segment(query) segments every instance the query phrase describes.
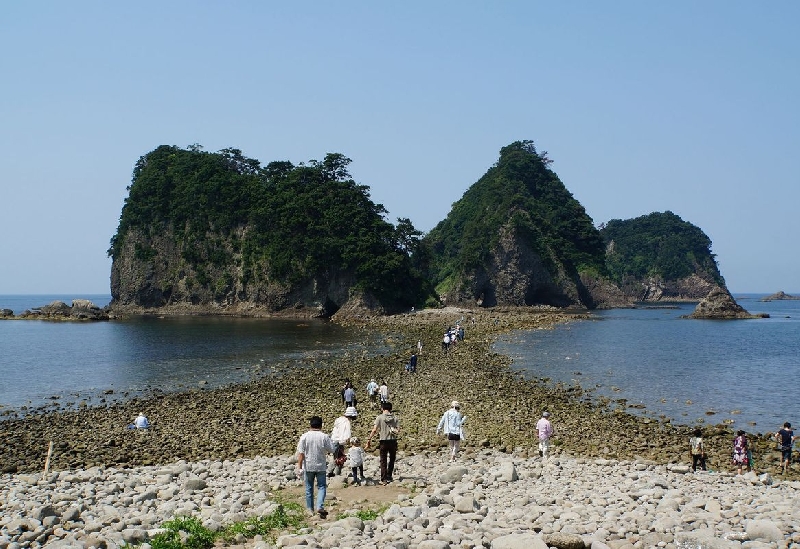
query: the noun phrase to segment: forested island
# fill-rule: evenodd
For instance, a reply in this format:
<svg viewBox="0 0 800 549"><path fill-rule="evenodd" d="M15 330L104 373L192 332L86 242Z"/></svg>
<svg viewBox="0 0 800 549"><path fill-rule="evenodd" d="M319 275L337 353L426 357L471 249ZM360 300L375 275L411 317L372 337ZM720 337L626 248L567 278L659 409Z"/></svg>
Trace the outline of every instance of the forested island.
<svg viewBox="0 0 800 549"><path fill-rule="evenodd" d="M671 212L654 213L631 220L613 220L597 226L551 168L551 160L530 141L518 141L502 148L498 161L457 200L448 216L425 236L407 217L388 222L385 207L370 200L369 187L355 182L347 170L351 160L339 152L296 165L284 159L263 164L233 148L208 153L200 147L161 146L141 157L135 166L116 234L110 239L112 312L142 312L320 316L392 313L422 307L446 305L575 307L587 309L628 306L638 301L696 301L725 284L711 250L711 241L702 230Z"/></svg>

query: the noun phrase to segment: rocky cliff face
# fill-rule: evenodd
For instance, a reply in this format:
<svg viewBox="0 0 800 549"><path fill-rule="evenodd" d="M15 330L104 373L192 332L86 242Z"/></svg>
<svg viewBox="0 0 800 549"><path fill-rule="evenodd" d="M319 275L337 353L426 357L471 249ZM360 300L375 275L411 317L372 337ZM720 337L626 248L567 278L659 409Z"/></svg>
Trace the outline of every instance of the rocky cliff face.
<svg viewBox="0 0 800 549"><path fill-rule="evenodd" d="M286 282L272 280L267 276L246 276L238 242L245 228L227 238L217 235L208 236L215 242L216 249L232 259L216 265L210 260L195 264L187 261L179 240L169 228L148 236L135 228L126 235L121 252L111 265L111 310L114 314L157 312L161 314L222 314L259 316L282 314L310 317L326 317L332 315L348 302L355 278L349 273L333 272L292 285ZM359 298L357 304L351 304L351 309L359 310L359 304L372 303L369 299Z"/></svg>
<svg viewBox="0 0 800 549"><path fill-rule="evenodd" d="M569 268L562 263L553 252L544 257L530 246L529 241L508 226L501 228L498 246L491 251L489 261L474 271L464 274L455 288L443 294L442 299L447 305L457 305L490 307L499 305L514 306L548 305L558 307L605 308L631 306L630 301L610 281L586 275L582 276L570 274Z"/></svg>
<svg viewBox="0 0 800 549"><path fill-rule="evenodd" d="M657 302L662 301L695 302L704 298L714 289L725 289L709 276L702 273L694 273L687 277L673 280L666 280L660 277L650 277L640 280L628 280L620 289L629 300L636 302Z"/></svg>

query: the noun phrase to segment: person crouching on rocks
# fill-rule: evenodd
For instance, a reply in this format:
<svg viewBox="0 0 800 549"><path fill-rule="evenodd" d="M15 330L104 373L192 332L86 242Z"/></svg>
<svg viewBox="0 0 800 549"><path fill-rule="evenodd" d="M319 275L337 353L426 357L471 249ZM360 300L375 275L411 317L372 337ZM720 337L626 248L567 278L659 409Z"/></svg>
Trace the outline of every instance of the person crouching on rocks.
<svg viewBox="0 0 800 549"><path fill-rule="evenodd" d="M466 419L460 412L460 402L453 400L451 406L442 416L436 430L437 435L441 431L447 436L449 446L451 463L455 461L460 447L460 441L464 439L464 434L462 426Z"/></svg>

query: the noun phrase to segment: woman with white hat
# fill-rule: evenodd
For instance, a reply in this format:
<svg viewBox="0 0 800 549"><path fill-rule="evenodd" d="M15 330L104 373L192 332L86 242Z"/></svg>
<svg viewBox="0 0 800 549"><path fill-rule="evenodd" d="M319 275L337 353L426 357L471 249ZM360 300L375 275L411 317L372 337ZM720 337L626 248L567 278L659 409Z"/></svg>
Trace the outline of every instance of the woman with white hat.
<svg viewBox="0 0 800 549"><path fill-rule="evenodd" d="M455 461L460 447L460 443L465 437L462 425L466 420L466 416L461 415L459 402L454 400L451 404L451 406L442 416L436 430L437 435L441 431L447 436L449 445L450 455L450 462Z"/></svg>

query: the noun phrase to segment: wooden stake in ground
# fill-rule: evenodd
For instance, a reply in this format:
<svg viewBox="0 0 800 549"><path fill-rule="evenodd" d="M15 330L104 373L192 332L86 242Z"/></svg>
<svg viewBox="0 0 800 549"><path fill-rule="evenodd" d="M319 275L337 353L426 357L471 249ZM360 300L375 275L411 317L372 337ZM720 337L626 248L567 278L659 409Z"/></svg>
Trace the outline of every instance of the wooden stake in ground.
<svg viewBox="0 0 800 549"><path fill-rule="evenodd" d="M53 441L51 441L50 440L47 454L43 473L43 477L47 475L49 470L51 455L52 457L53 445Z"/></svg>

